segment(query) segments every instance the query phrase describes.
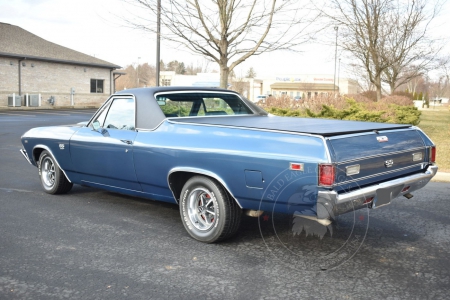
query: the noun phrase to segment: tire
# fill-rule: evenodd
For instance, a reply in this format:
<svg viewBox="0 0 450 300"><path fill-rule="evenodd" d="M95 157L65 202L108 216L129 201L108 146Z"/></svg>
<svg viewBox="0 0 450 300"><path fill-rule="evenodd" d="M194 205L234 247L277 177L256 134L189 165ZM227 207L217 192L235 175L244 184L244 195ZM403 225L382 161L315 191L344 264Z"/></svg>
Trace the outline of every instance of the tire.
<svg viewBox="0 0 450 300"><path fill-rule="evenodd" d="M68 180L58 165L53 157L48 151L44 150L40 155L38 164L39 174L41 180L41 184L45 192L49 194L62 194L66 193L71 190L73 184L70 182Z"/></svg>
<svg viewBox="0 0 450 300"><path fill-rule="evenodd" d="M234 199L233 200L221 185L214 180L210 178L202 176L194 176L187 181L182 190L180 200L180 213L183 225L189 234L196 240L207 243L212 243L224 240L230 237L236 233L239 227L241 219L242 211Z"/></svg>

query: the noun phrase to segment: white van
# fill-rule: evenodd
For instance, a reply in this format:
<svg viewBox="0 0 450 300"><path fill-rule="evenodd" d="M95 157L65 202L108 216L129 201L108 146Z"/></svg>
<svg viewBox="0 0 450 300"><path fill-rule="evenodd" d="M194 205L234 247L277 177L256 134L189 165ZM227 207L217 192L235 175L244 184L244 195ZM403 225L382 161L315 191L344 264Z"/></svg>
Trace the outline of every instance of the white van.
<svg viewBox="0 0 450 300"><path fill-rule="evenodd" d="M257 102L262 101L264 103L266 99L267 96L265 95L259 95L257 96L256 96L253 102L255 103L259 103Z"/></svg>

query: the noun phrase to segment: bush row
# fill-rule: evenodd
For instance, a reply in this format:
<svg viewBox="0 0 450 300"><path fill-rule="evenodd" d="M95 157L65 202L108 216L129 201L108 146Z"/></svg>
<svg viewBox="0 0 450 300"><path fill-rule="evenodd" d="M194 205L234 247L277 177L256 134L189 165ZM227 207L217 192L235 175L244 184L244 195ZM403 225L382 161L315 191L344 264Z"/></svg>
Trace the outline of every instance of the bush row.
<svg viewBox="0 0 450 300"><path fill-rule="evenodd" d="M401 105L392 103L387 100L376 102L368 102L364 101L358 102L351 97L346 99L342 99L343 103L339 103L339 108L332 104L323 104L319 107L315 106L313 109L308 106L306 101L302 106L285 107L267 106L265 108L269 113L280 116L303 117L322 118L363 121L390 123L419 125L420 112L417 108L412 105ZM405 104L400 98L393 102Z"/></svg>

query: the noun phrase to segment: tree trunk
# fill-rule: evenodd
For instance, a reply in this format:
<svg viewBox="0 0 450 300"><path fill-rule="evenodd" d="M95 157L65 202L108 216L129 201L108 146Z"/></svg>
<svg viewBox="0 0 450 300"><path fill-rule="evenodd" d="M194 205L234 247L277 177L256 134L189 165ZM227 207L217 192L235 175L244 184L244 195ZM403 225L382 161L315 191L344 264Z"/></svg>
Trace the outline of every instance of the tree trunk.
<svg viewBox="0 0 450 300"><path fill-rule="evenodd" d="M229 68L226 66L221 66L220 73L220 88L222 88L227 89L228 85Z"/></svg>
<svg viewBox="0 0 450 300"><path fill-rule="evenodd" d="M392 96L395 92L395 88L396 90L395 86L395 82L390 82L389 84L390 86L391 94Z"/></svg>
<svg viewBox="0 0 450 300"><path fill-rule="evenodd" d="M377 76L376 74L374 85L375 83L376 88L377 102L382 98L382 89L381 76L379 73Z"/></svg>

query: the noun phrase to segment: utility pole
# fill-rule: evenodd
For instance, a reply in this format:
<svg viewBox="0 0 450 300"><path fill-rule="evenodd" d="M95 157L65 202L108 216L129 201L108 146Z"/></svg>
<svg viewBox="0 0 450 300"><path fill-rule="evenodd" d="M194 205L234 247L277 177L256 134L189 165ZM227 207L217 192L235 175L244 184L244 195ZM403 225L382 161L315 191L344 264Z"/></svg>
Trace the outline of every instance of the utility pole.
<svg viewBox="0 0 450 300"><path fill-rule="evenodd" d="M334 76L333 91L335 94L336 80L336 73L337 57L337 47L338 31L338 26L335 26L334 29L336 31L336 35L335 50L335 61Z"/></svg>
<svg viewBox="0 0 450 300"><path fill-rule="evenodd" d="M156 61L156 86L160 86L160 39L161 15L161 0L158 0L157 5L157 42Z"/></svg>

